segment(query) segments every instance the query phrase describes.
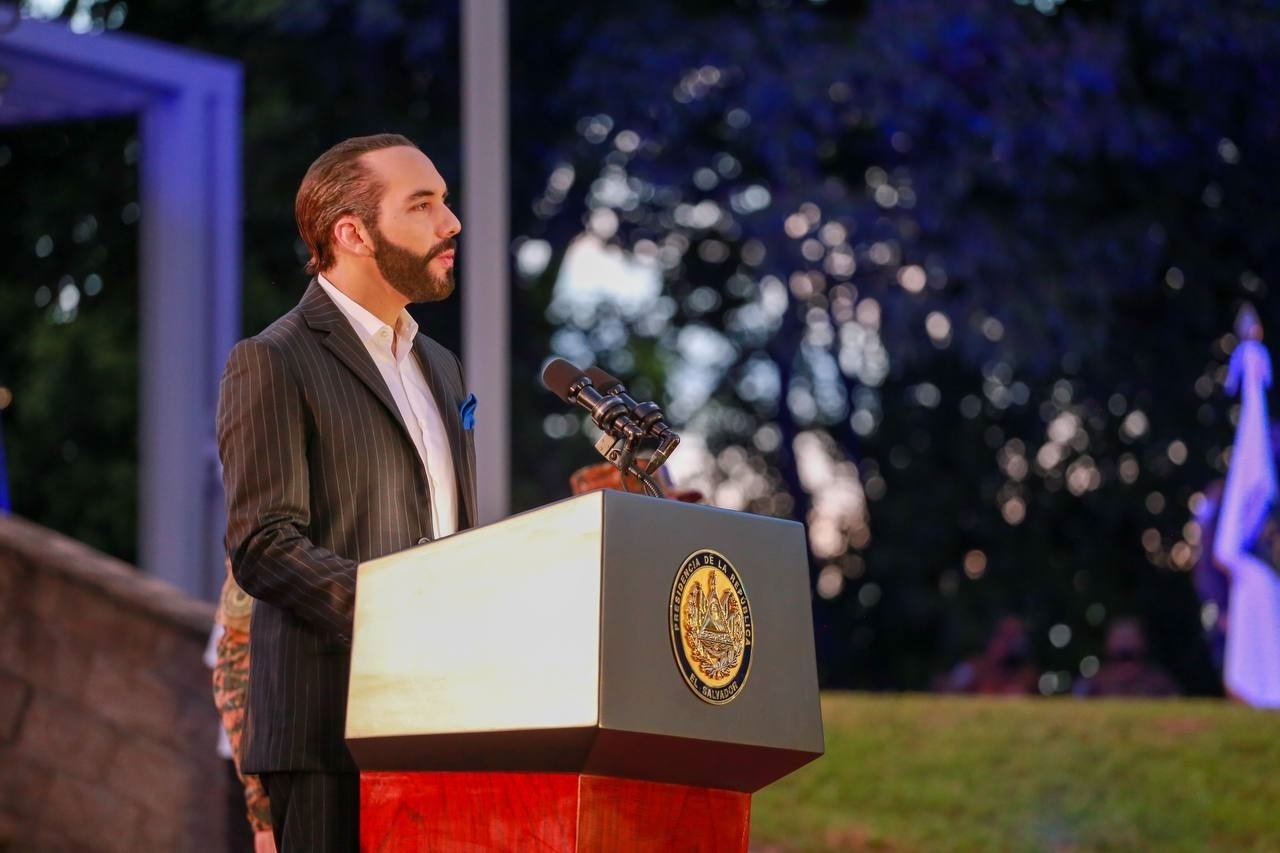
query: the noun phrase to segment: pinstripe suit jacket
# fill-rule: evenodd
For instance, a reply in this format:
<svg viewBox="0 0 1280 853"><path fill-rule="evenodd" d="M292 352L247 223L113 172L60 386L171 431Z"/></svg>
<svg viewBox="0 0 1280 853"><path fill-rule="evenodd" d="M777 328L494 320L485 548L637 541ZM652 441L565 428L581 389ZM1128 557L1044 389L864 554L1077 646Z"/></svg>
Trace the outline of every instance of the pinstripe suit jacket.
<svg viewBox="0 0 1280 853"><path fill-rule="evenodd" d="M228 510L226 544L237 582L256 599L252 616L249 689L243 765L245 772L354 770L343 738L357 564L433 539L428 481L413 443L378 368L346 318L314 280L299 305L255 337L239 342L231 352L221 383L217 428ZM457 357L420 333L413 345L447 428L459 490L459 528L475 524L475 463L472 433L462 429L458 407L467 395Z"/></svg>

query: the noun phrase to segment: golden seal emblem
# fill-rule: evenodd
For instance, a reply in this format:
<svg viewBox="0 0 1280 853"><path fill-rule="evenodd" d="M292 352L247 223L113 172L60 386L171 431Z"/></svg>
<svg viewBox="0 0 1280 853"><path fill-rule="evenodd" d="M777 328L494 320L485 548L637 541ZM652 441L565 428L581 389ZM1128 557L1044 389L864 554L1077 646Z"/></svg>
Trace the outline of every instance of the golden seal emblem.
<svg viewBox="0 0 1280 853"><path fill-rule="evenodd" d="M753 623L747 595L736 570L725 556L708 548L691 553L682 563L673 585L670 602L670 632L674 655L683 680L700 699L712 704L727 704L740 694L749 673L753 644Z"/></svg>

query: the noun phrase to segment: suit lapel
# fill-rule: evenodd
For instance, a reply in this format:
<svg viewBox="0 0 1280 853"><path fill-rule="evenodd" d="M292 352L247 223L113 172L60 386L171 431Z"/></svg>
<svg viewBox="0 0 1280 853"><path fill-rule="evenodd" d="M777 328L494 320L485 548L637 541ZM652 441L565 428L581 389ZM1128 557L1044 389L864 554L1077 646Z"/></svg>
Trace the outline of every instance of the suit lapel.
<svg viewBox="0 0 1280 853"><path fill-rule="evenodd" d="M304 295L299 307L309 327L325 333L323 343L381 402L400 429L402 435L417 459L417 451L400 411L382 375L345 315L314 279ZM418 334L414 343L414 350L446 427L456 477L460 485L461 499L469 524L475 524L474 472L470 470L458 406L457 394L443 374L441 367L431 355L424 336Z"/></svg>
<svg viewBox="0 0 1280 853"><path fill-rule="evenodd" d="M437 359L432 358L424 336L419 335L415 338L414 349L446 428L456 478L460 486L460 496L467 515L467 523L475 524L474 490L470 485L474 476L467 466L467 456L464 445L464 437L458 405L458 393L444 376L442 368ZM465 525L459 524L461 530Z"/></svg>
<svg viewBox="0 0 1280 853"><path fill-rule="evenodd" d="M413 443L398 407L388 388L384 379L364 345L359 339L347 318L322 289L317 281L313 280L300 303L300 308L310 327L326 333L323 343L347 368L351 370L382 403L389 414L399 426L402 434L413 448Z"/></svg>

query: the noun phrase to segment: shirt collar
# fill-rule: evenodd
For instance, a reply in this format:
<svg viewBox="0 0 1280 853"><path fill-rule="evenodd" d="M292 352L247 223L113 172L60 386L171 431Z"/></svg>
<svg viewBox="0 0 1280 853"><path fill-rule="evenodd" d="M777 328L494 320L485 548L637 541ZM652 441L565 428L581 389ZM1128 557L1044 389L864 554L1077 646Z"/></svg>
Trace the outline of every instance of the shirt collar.
<svg viewBox="0 0 1280 853"><path fill-rule="evenodd" d="M321 273L317 277L319 284L344 314L364 343L376 338L379 331L389 327L380 319L339 289ZM397 348L402 355L408 352L418 331L419 326L406 310L402 309L393 330L399 340L405 342L407 346Z"/></svg>

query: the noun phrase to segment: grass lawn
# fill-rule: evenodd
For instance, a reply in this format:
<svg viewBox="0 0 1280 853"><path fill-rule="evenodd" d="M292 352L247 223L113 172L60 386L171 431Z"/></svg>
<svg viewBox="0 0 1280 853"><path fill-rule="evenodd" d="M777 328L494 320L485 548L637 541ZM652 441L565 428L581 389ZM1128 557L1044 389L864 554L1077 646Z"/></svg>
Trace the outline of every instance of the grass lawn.
<svg viewBox="0 0 1280 853"><path fill-rule="evenodd" d="M865 850L1280 850L1280 715L1213 700L1156 700L996 699L909 695L900 696L829 693L822 698L827 755L752 797L752 847L753 851Z"/></svg>

